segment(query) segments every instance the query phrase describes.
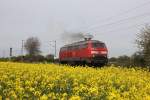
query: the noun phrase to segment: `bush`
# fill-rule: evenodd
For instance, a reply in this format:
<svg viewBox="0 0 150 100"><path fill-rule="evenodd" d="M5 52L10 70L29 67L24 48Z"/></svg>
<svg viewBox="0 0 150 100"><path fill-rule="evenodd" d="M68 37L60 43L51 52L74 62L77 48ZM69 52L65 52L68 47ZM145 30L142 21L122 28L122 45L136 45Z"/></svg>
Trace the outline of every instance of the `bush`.
<svg viewBox="0 0 150 100"><path fill-rule="evenodd" d="M41 55L33 55L35 56L25 55L27 56L23 56L13 57L11 60L15 62L36 62L34 63L39 62L48 62L48 60L50 60L45 57ZM52 59L51 62L53 61Z"/></svg>

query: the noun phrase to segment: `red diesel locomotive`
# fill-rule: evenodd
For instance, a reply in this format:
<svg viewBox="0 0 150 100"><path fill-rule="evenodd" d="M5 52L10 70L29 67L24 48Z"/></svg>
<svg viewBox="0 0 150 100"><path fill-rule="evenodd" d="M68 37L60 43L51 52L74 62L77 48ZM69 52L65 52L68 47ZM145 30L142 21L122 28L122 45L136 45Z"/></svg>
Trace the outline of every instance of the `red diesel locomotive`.
<svg viewBox="0 0 150 100"><path fill-rule="evenodd" d="M82 41L73 43L68 45L63 46L60 50L59 55L59 59L60 63L65 64L65 63L70 64L85 64L94 66L98 65L99 66L103 66L107 64L108 60L107 56L108 52L107 48L106 47L105 43L102 42L97 40L93 40L89 39L89 40Z"/></svg>

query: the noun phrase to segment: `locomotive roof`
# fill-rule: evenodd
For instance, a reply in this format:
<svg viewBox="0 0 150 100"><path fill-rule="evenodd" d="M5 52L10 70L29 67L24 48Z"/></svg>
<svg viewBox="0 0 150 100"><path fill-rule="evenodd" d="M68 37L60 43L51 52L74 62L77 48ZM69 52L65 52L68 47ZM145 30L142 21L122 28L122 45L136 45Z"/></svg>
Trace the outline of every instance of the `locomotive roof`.
<svg viewBox="0 0 150 100"><path fill-rule="evenodd" d="M78 41L80 42L75 42L71 44L64 45L63 47L73 46L74 45L78 45L86 43L88 43L88 41ZM96 40L90 40L91 42L96 43L104 43L102 41Z"/></svg>

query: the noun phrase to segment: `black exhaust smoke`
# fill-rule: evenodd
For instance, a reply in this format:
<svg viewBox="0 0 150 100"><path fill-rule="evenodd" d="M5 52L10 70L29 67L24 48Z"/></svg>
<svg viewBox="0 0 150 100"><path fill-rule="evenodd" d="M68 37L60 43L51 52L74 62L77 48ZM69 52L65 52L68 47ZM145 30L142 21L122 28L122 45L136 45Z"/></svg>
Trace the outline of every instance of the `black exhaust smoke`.
<svg viewBox="0 0 150 100"><path fill-rule="evenodd" d="M93 37L93 35L85 33L80 32L74 33L76 32L64 32L62 35L62 39L64 42L71 43L83 40L88 41L86 40L91 40Z"/></svg>

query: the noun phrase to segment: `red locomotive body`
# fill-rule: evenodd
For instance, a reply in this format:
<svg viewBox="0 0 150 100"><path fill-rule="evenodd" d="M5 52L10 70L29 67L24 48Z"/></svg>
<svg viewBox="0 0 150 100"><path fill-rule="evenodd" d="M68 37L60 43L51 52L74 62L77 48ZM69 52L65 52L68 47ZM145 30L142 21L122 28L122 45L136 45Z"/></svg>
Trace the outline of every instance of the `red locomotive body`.
<svg viewBox="0 0 150 100"><path fill-rule="evenodd" d="M59 59L60 63L61 63L65 64L63 63L76 64L83 64L94 65L98 65L102 66L106 64L107 64L108 60L107 56L108 52L107 47L106 49L105 43L101 42L102 41L92 40L86 40L88 41L83 41L77 42L67 45L66 45L60 49L59 55Z"/></svg>

